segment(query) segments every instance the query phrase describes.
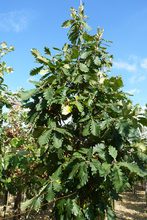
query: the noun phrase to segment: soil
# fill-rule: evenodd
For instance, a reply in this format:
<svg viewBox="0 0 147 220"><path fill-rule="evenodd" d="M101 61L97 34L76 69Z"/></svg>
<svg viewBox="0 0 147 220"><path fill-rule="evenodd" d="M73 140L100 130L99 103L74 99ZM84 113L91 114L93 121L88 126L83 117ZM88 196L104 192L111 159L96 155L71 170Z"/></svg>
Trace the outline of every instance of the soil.
<svg viewBox="0 0 147 220"><path fill-rule="evenodd" d="M141 188L141 187L136 190L135 194L132 192L126 192L122 194L122 200L115 203L115 209L117 216L117 220L147 220L147 205L145 201L145 192L144 192Z"/></svg>

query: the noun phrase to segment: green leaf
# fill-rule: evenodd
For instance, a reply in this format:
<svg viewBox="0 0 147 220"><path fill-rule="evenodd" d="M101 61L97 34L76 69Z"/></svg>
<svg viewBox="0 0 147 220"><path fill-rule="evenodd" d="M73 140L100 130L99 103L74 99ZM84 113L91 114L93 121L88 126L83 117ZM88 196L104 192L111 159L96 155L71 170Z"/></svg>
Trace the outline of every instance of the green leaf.
<svg viewBox="0 0 147 220"><path fill-rule="evenodd" d="M90 119L89 115L84 116L83 118L81 118L79 122L84 122L89 120Z"/></svg>
<svg viewBox="0 0 147 220"><path fill-rule="evenodd" d="M64 69L62 66L61 70L62 69L64 74L67 76L71 75L70 74L70 73L69 69L68 69L64 67Z"/></svg>
<svg viewBox="0 0 147 220"><path fill-rule="evenodd" d="M70 69L70 65L68 64L64 64L63 68L64 67L66 69Z"/></svg>
<svg viewBox="0 0 147 220"><path fill-rule="evenodd" d="M60 176L61 176L62 172L62 168L63 167L59 166L56 171L52 174L51 178L52 182L52 187L55 192L57 192L61 191L62 187L62 184Z"/></svg>
<svg viewBox="0 0 147 220"><path fill-rule="evenodd" d="M66 135L70 137L72 137L72 134L67 131L66 129L62 128L57 128L53 129L60 133Z"/></svg>
<svg viewBox="0 0 147 220"><path fill-rule="evenodd" d="M102 164L99 170L99 173L101 177L105 177L106 179L106 177L110 172L111 165L106 162L102 163Z"/></svg>
<svg viewBox="0 0 147 220"><path fill-rule="evenodd" d="M12 146L13 147L21 147L21 146L24 142L24 140L16 137L14 138L12 138L10 142L10 143Z"/></svg>
<svg viewBox="0 0 147 220"><path fill-rule="evenodd" d="M79 183L78 188L80 188L86 184L88 180L88 166L85 162L81 162L83 163L80 163L79 169L78 176L80 180L80 185Z"/></svg>
<svg viewBox="0 0 147 220"><path fill-rule="evenodd" d="M80 113L81 112L82 113L84 111L84 107L83 106L79 101L76 101L74 102Z"/></svg>
<svg viewBox="0 0 147 220"><path fill-rule="evenodd" d="M73 200L72 214L75 216L76 216L80 215L81 209L80 211L80 206L78 206L78 203L77 205L76 200Z"/></svg>
<svg viewBox="0 0 147 220"><path fill-rule="evenodd" d="M86 59L91 53L91 51L88 51L81 54L81 59Z"/></svg>
<svg viewBox="0 0 147 220"><path fill-rule="evenodd" d="M49 140L51 134L51 130L47 130L45 131L44 131L38 139L39 144L42 146L47 144Z"/></svg>
<svg viewBox="0 0 147 220"><path fill-rule="evenodd" d="M116 148L112 147L114 146L109 146L109 150L107 151L109 151L109 155L115 160L116 160L117 154L118 154Z"/></svg>
<svg viewBox="0 0 147 220"><path fill-rule="evenodd" d="M84 126L83 133L82 131L83 136L86 136L90 135L90 128L91 122L89 120L88 123Z"/></svg>
<svg viewBox="0 0 147 220"><path fill-rule="evenodd" d="M77 59L79 55L79 51L78 48L74 47L73 47L71 51L72 60L73 59Z"/></svg>
<svg viewBox="0 0 147 220"><path fill-rule="evenodd" d="M99 158L100 158L105 161L106 159L105 148L107 147L102 143L100 144L98 144L93 147L93 154L96 154L97 153Z"/></svg>
<svg viewBox="0 0 147 220"><path fill-rule="evenodd" d="M120 192L122 190L124 183L123 179L123 175L122 170L118 167L120 166L114 165L113 170L112 168L112 172L113 184L117 192Z"/></svg>
<svg viewBox="0 0 147 220"><path fill-rule="evenodd" d="M22 100L27 100L31 98L32 96L36 94L37 90L36 89L32 89L30 90L21 92L20 95Z"/></svg>
<svg viewBox="0 0 147 220"><path fill-rule="evenodd" d="M94 39L94 37L88 34L87 33L86 31L83 35L83 39L88 42L95 40Z"/></svg>
<svg viewBox="0 0 147 220"><path fill-rule="evenodd" d="M50 55L51 55L50 49L48 47L44 47L45 54Z"/></svg>
<svg viewBox="0 0 147 220"><path fill-rule="evenodd" d="M75 78L75 83L81 83L83 79L82 75L77 75Z"/></svg>
<svg viewBox="0 0 147 220"><path fill-rule="evenodd" d="M100 57L96 57L94 60L94 64L98 66L102 65L101 64L101 62L99 58Z"/></svg>
<svg viewBox="0 0 147 220"><path fill-rule="evenodd" d="M99 171L99 170L101 166L101 163L97 160L99 159L92 159L90 163L90 166L92 174L93 175L100 172Z"/></svg>
<svg viewBox="0 0 147 220"><path fill-rule="evenodd" d="M62 199L57 202L57 207L59 211L60 216L60 220L64 220L64 215L63 215L66 204L66 199Z"/></svg>
<svg viewBox="0 0 147 220"><path fill-rule="evenodd" d="M142 115L138 117L138 121L144 126L147 127L147 117Z"/></svg>
<svg viewBox="0 0 147 220"><path fill-rule="evenodd" d="M62 26L63 28L67 28L72 25L72 22L73 24L74 20L65 20L67 21L63 22Z"/></svg>
<svg viewBox="0 0 147 220"><path fill-rule="evenodd" d="M115 213L111 207L108 207L107 210L107 220L116 220L116 216Z"/></svg>
<svg viewBox="0 0 147 220"><path fill-rule="evenodd" d="M65 43L62 49L65 53L67 52L69 48L69 44Z"/></svg>
<svg viewBox="0 0 147 220"><path fill-rule="evenodd" d="M36 58L41 55L40 54L40 53L37 49L33 48L31 50L32 55Z"/></svg>
<svg viewBox="0 0 147 220"><path fill-rule="evenodd" d="M73 158L79 158L85 160L85 157L79 152L74 152L73 154Z"/></svg>
<svg viewBox="0 0 147 220"><path fill-rule="evenodd" d="M36 59L36 61L45 65L46 65L50 62L49 61L46 57L41 56L39 51L35 49L32 49L31 51L33 55Z"/></svg>
<svg viewBox="0 0 147 220"><path fill-rule="evenodd" d="M34 204L34 203L36 199L37 198L33 198L31 199L24 201L26 202L21 203L21 210L22 212L26 210L27 208L31 209Z"/></svg>
<svg viewBox="0 0 147 220"><path fill-rule="evenodd" d="M55 198L55 194L52 188L52 185L50 185L47 190L47 192L45 196L45 198L49 203L51 201Z"/></svg>
<svg viewBox="0 0 147 220"><path fill-rule="evenodd" d="M54 92L54 90L52 88L47 88L43 94L44 97L50 104L53 98Z"/></svg>
<svg viewBox="0 0 147 220"><path fill-rule="evenodd" d="M70 173L68 178L71 179L72 179L77 175L79 168L80 164L79 163L75 164L72 168L72 171Z"/></svg>
<svg viewBox="0 0 147 220"><path fill-rule="evenodd" d="M60 179L56 179L58 180L53 181L52 186L53 184L53 188L55 192L60 192L62 188L61 182Z"/></svg>
<svg viewBox="0 0 147 220"><path fill-rule="evenodd" d="M127 168L131 173L134 173L141 177L143 177L147 176L147 172L144 171L140 169L138 165L136 164L125 162L119 162L119 166Z"/></svg>
<svg viewBox="0 0 147 220"><path fill-rule="evenodd" d="M88 72L89 70L89 69L85 64L81 63L80 62L79 67L82 72Z"/></svg>
<svg viewBox="0 0 147 220"><path fill-rule="evenodd" d="M34 202L33 207L35 211L39 211L39 210L41 206L41 198L39 196L38 198L34 200Z"/></svg>
<svg viewBox="0 0 147 220"><path fill-rule="evenodd" d="M46 58L42 56L39 56L36 58L38 62L42 64L47 65L49 64L49 60Z"/></svg>
<svg viewBox="0 0 147 220"><path fill-rule="evenodd" d="M62 50L56 47L53 47L54 50L60 51Z"/></svg>
<svg viewBox="0 0 147 220"><path fill-rule="evenodd" d="M98 123L92 119L91 121L91 125L90 128L91 132L94 136L98 136L100 133L100 127Z"/></svg>
<svg viewBox="0 0 147 220"><path fill-rule="evenodd" d="M62 173L62 166L60 165L53 174L52 173L51 179L56 180L58 182L59 181L60 183L59 179L60 181L60 177Z"/></svg>
<svg viewBox="0 0 147 220"><path fill-rule="evenodd" d="M43 66L39 66L41 67L37 67L33 69L30 71L30 75L33 76L37 74L42 70Z"/></svg>
<svg viewBox="0 0 147 220"><path fill-rule="evenodd" d="M53 146L58 149L59 148L61 148L63 140L60 138L59 138L55 135L54 134L53 141Z"/></svg>

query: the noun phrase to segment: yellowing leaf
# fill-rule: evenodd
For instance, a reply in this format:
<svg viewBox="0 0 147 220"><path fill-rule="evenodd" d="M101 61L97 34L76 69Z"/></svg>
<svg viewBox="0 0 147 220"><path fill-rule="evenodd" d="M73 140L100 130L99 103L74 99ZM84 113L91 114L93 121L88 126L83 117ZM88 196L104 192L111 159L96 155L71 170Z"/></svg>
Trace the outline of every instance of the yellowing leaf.
<svg viewBox="0 0 147 220"><path fill-rule="evenodd" d="M65 64L63 67L66 69L70 69L70 68L69 64Z"/></svg>
<svg viewBox="0 0 147 220"><path fill-rule="evenodd" d="M48 64L48 59L46 59L46 58L42 56L38 56L37 59L39 62L46 64Z"/></svg>
<svg viewBox="0 0 147 220"><path fill-rule="evenodd" d="M0 45L3 49L7 48L7 46L6 42L2 42Z"/></svg>
<svg viewBox="0 0 147 220"><path fill-rule="evenodd" d="M99 83L102 84L103 84L103 83L105 79L105 77L101 76L103 77L100 77Z"/></svg>
<svg viewBox="0 0 147 220"><path fill-rule="evenodd" d="M72 109L72 107L68 105L62 105L62 115L69 115L67 114L71 113Z"/></svg>
<svg viewBox="0 0 147 220"><path fill-rule="evenodd" d="M76 100L75 104L79 111L79 112L83 112L84 111L84 107L83 106L80 102Z"/></svg>
<svg viewBox="0 0 147 220"><path fill-rule="evenodd" d="M7 72L8 73L9 73L13 72L13 68L12 67L8 67L6 68Z"/></svg>
<svg viewBox="0 0 147 220"><path fill-rule="evenodd" d="M80 98L79 97L77 94L75 97L76 101Z"/></svg>
<svg viewBox="0 0 147 220"><path fill-rule="evenodd" d="M85 64L81 63L80 63L79 67L82 72L88 72L89 70L89 69Z"/></svg>
<svg viewBox="0 0 147 220"><path fill-rule="evenodd" d="M138 148L143 152L147 151L146 150L146 145L142 143L138 143L134 146Z"/></svg>
<svg viewBox="0 0 147 220"><path fill-rule="evenodd" d="M42 75L46 75L44 74L48 73L48 69L44 69L40 70L39 74Z"/></svg>
<svg viewBox="0 0 147 220"><path fill-rule="evenodd" d="M102 84L103 84L103 83L106 78L102 72L98 72L99 79L99 83Z"/></svg>

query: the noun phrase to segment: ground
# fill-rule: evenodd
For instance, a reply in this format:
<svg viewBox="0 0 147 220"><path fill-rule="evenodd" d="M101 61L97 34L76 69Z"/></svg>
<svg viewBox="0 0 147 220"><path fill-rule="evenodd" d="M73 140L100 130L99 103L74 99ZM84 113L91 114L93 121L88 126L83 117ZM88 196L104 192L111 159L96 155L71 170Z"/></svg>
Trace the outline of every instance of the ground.
<svg viewBox="0 0 147 220"><path fill-rule="evenodd" d="M140 186L136 190L135 194L131 191L126 192L122 194L122 200L120 201L115 202L115 208L117 216L117 220L147 220L147 205L145 202L145 193ZM34 220L32 219L39 220L49 220L48 214L45 211L44 214L39 215L37 214L32 215L27 219ZM5 220L13 219L9 217L6 217ZM0 220L4 220L4 218L0 217ZM23 217L20 219L24 219ZM0 207L1 209L2 207L2 206Z"/></svg>
<svg viewBox="0 0 147 220"><path fill-rule="evenodd" d="M147 205L145 202L145 193L140 187L136 190L135 194L132 192L127 192L123 193L122 197L122 201L116 202L115 207L116 212L118 220L147 220Z"/></svg>

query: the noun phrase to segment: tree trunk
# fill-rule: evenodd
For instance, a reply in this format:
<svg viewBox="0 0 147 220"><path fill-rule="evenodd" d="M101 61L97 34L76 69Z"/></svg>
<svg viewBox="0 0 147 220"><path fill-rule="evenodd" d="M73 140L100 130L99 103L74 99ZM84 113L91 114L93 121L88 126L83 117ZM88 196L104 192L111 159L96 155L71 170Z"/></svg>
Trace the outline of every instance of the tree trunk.
<svg viewBox="0 0 147 220"><path fill-rule="evenodd" d="M147 204L147 179L145 182L145 194L146 206Z"/></svg>
<svg viewBox="0 0 147 220"><path fill-rule="evenodd" d="M14 215L13 220L17 220L20 219L21 214L20 213L20 209L21 199L22 195L20 191L18 191L16 196L14 200L14 208L13 209L15 217Z"/></svg>
<svg viewBox="0 0 147 220"><path fill-rule="evenodd" d="M4 203L3 208L3 216L5 219L7 209L8 201L8 192L7 189L4 193L4 195L3 202L4 200L3 205Z"/></svg>

